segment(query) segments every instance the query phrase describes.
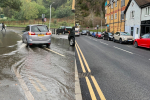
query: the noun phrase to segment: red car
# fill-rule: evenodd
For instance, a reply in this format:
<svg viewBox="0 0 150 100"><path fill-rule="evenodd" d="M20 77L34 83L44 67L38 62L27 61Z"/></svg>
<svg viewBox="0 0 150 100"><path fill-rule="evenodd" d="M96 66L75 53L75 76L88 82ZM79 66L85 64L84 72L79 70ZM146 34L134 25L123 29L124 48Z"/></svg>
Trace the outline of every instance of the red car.
<svg viewBox="0 0 150 100"><path fill-rule="evenodd" d="M96 38L102 38L102 34L103 33L100 32L96 33Z"/></svg>
<svg viewBox="0 0 150 100"><path fill-rule="evenodd" d="M150 48L150 33L146 34L145 34L138 39L135 39L134 42L134 47L138 48L137 47L139 46L140 47Z"/></svg>

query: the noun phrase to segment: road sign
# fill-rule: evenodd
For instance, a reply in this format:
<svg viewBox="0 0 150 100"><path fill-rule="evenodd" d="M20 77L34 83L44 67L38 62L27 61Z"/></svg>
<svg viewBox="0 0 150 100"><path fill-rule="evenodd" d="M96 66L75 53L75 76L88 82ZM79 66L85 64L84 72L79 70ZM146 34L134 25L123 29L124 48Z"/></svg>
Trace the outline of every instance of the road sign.
<svg viewBox="0 0 150 100"><path fill-rule="evenodd" d="M46 18L44 18L44 22L46 22Z"/></svg>

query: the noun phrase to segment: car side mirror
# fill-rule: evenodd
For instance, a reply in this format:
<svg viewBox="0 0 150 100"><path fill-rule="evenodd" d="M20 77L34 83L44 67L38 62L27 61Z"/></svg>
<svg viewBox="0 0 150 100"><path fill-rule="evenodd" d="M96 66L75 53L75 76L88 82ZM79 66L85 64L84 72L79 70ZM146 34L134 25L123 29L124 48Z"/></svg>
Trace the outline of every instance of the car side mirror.
<svg viewBox="0 0 150 100"><path fill-rule="evenodd" d="M139 38L142 39L142 37Z"/></svg>
<svg viewBox="0 0 150 100"><path fill-rule="evenodd" d="M21 32L27 32L25 30Z"/></svg>

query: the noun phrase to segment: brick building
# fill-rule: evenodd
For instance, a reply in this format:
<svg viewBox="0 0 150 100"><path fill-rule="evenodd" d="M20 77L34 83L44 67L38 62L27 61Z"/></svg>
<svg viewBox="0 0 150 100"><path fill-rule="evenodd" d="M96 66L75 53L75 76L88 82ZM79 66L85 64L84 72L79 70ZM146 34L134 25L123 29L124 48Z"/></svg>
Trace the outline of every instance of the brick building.
<svg viewBox="0 0 150 100"><path fill-rule="evenodd" d="M105 24L107 25L106 27L106 31L110 32L115 33L118 31L123 31L121 32L125 31L125 17L124 12L126 8L129 1L130 0L106 0L105 5Z"/></svg>

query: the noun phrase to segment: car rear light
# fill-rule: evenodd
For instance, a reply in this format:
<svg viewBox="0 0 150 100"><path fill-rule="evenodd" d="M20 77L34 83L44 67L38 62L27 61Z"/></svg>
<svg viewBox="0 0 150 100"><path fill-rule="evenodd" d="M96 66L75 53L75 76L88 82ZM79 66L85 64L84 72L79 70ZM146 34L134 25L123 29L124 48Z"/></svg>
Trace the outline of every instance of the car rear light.
<svg viewBox="0 0 150 100"><path fill-rule="evenodd" d="M47 32L46 35L51 35L51 32Z"/></svg>
<svg viewBox="0 0 150 100"><path fill-rule="evenodd" d="M35 35L35 33L33 32L28 32L29 35Z"/></svg>
<svg viewBox="0 0 150 100"><path fill-rule="evenodd" d="M65 27L65 32L67 30Z"/></svg>
<svg viewBox="0 0 150 100"><path fill-rule="evenodd" d="M70 35L70 30L69 33Z"/></svg>

